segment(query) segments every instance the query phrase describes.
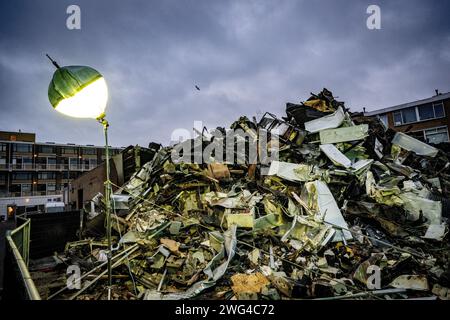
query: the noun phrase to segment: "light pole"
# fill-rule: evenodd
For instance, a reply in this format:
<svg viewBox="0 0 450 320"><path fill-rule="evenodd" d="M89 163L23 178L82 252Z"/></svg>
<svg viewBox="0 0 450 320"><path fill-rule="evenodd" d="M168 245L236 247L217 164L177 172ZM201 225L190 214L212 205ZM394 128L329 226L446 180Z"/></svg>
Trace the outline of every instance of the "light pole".
<svg viewBox="0 0 450 320"><path fill-rule="evenodd" d="M47 53L47 56L56 68L49 86L48 93L49 101L55 110L69 116L79 118L90 118L95 119L102 125L105 139L106 175L105 187L106 225L108 248L107 260L108 272L108 300L110 299L112 280L111 251L112 247L111 242L111 198L112 190L110 178L109 148L108 143L108 130L109 124L105 117L105 112L108 96L108 91L106 83L102 75L95 69L85 66L70 66L60 67Z"/></svg>

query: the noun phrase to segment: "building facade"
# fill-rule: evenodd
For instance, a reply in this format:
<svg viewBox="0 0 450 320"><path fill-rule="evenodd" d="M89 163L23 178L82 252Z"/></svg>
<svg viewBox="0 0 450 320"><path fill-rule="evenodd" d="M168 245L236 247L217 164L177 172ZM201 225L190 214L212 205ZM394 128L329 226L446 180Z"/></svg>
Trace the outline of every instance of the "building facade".
<svg viewBox="0 0 450 320"><path fill-rule="evenodd" d="M113 185L113 190L122 185L130 179L132 175L136 172L146 163L152 160L155 154L160 149L161 145L154 143L150 143L148 148L137 146L129 146L111 158L110 179ZM106 175L106 167L104 162L96 168L88 172L82 174L71 182L71 187L69 193L69 202L73 208L79 209L83 208L86 202L90 200L99 193L104 194Z"/></svg>
<svg viewBox="0 0 450 320"><path fill-rule="evenodd" d="M384 122L386 126L397 131L403 132L427 143L432 143L449 142L450 115L450 92L444 94L438 93L432 97L399 105L373 111L365 113L366 116L378 116Z"/></svg>
<svg viewBox="0 0 450 320"><path fill-rule="evenodd" d="M46 199L54 200L63 197L64 190L68 188L71 181L77 178L84 172L92 170L105 159L104 147L91 145L59 144L51 142L36 142L34 133L0 131L0 205L0 215L5 215L4 201L8 202L7 206L16 203L30 203L30 206L20 205L16 213L27 210L34 211L45 203ZM119 153L122 148L110 148L112 155Z"/></svg>

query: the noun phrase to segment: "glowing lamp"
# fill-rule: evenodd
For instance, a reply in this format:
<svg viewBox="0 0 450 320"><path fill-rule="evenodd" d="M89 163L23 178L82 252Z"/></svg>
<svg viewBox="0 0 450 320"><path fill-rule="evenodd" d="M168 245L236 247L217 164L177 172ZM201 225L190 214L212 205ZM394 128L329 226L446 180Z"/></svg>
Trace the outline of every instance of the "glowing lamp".
<svg viewBox="0 0 450 320"><path fill-rule="evenodd" d="M85 66L68 66L57 68L50 83L48 91L48 96L51 104L55 110L71 117L100 119L105 116L105 111L108 98L108 91L106 83L102 75L93 68Z"/></svg>

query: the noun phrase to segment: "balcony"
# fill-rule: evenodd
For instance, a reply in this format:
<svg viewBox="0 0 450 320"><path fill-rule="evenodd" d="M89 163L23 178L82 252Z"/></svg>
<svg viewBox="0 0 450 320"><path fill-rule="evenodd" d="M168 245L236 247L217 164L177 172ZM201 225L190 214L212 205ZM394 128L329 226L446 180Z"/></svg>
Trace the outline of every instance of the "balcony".
<svg viewBox="0 0 450 320"><path fill-rule="evenodd" d="M0 164L0 170L9 171L69 171L67 170L76 171L89 171L97 167L97 165L79 165L57 164Z"/></svg>
<svg viewBox="0 0 450 320"><path fill-rule="evenodd" d="M4 193L3 197L20 197L22 196L21 192L11 192L7 193Z"/></svg>
<svg viewBox="0 0 450 320"><path fill-rule="evenodd" d="M88 165L82 164L84 165L71 165L69 166L69 170L74 171L89 171L97 167L97 165Z"/></svg>
<svg viewBox="0 0 450 320"><path fill-rule="evenodd" d="M38 176L38 184L56 184L56 177L48 177Z"/></svg>
<svg viewBox="0 0 450 320"><path fill-rule="evenodd" d="M0 193L0 198L18 197L22 197L41 196L46 196L63 195L63 191L61 190L57 190L55 191L37 191L29 192L31 191L21 192L12 192Z"/></svg>

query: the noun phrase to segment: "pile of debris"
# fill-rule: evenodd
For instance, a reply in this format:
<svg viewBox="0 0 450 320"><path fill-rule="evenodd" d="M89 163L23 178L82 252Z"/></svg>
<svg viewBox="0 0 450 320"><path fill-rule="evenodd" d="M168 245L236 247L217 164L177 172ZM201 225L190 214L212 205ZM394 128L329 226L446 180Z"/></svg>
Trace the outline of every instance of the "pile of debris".
<svg viewBox="0 0 450 320"><path fill-rule="evenodd" d="M448 199L450 195L450 154L402 133L389 130L378 118L369 118L360 113L350 113L343 103L336 100L330 91L325 90L300 104L287 104L286 117L278 118L268 112L258 121L242 117L227 130L219 128L210 133L204 130L196 137L173 146L162 148L116 192L113 220L114 234L112 299L343 299L399 299L412 298L449 299L449 264L450 246L447 235ZM81 290L62 289L49 294L50 298L68 299L105 299L107 247L103 236L94 240L87 229L86 240L66 245L65 263L79 265L83 274ZM254 142L258 142L256 154L234 152L232 157L223 162L223 154L235 149L240 140L234 135L238 131L244 134L241 140L247 151ZM98 200L98 215L91 220L104 221L103 204ZM205 160L204 150L213 149ZM196 151L200 150L200 162Z"/></svg>

